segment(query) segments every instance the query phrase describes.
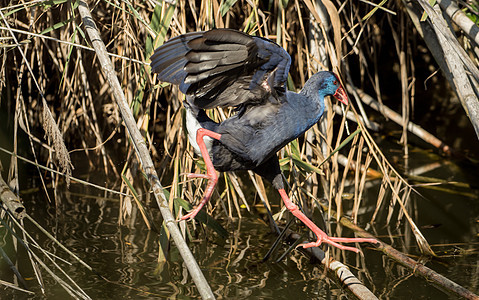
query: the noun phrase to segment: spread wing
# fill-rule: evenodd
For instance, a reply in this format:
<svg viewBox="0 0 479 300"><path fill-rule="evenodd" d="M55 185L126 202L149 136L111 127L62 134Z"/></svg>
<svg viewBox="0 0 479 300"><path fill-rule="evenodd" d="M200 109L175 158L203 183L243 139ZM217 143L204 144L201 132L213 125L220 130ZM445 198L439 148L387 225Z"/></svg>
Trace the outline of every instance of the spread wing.
<svg viewBox="0 0 479 300"><path fill-rule="evenodd" d="M214 29L206 32L194 32L175 37L156 49L151 58L152 72L157 73L159 80L179 85L182 92L189 96L197 107L205 109L216 107L225 107L265 103L265 101L280 101L281 96L285 94L287 78L291 61L289 54L281 47L272 41L259 37L250 36L244 33L230 29Z"/></svg>

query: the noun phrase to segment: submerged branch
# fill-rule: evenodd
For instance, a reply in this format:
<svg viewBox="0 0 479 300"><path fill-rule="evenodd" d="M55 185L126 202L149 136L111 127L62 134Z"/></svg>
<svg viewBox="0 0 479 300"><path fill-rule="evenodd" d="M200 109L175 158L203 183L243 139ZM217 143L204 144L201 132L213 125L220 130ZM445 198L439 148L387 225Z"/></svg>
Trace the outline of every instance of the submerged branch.
<svg viewBox="0 0 479 300"><path fill-rule="evenodd" d="M333 277L336 280L341 284L342 288L350 292L358 299L378 299L350 270L347 266L340 262L331 258L328 260L325 252L318 247L306 248L308 249L301 248L299 250L307 255L316 259L326 266L328 271ZM301 239L301 235L288 230L285 239L291 243L297 243L298 239Z"/></svg>
<svg viewBox="0 0 479 300"><path fill-rule="evenodd" d="M410 258L405 254L395 249L389 245L383 242L376 237L360 227L354 224L346 217L342 217L338 220L340 224L354 231L359 237L366 238L372 238L377 239L378 242L375 248L381 251L390 258L412 271L414 275L418 275L426 279L427 282L432 282L435 286L466 299L472 299L479 300L479 296L460 285L447 278L422 264ZM327 204L317 202L325 212L329 212L334 219L336 216L336 212L330 209Z"/></svg>
<svg viewBox="0 0 479 300"><path fill-rule="evenodd" d="M130 136L136 152L143 168L151 185L156 200L165 223L182 257L187 268L201 295L205 299L213 299L215 298L209 285L184 239L170 210L167 199L163 192L163 188L158 177L144 139L137 127L135 120L132 114L111 61L107 54L106 47L101 39L100 34L92 17L88 5L85 1L80 0L78 8L86 30L98 57L104 75L107 79L116 102L119 107L121 115Z"/></svg>
<svg viewBox="0 0 479 300"><path fill-rule="evenodd" d="M435 286L466 299L479 299L479 296L460 285L429 268L417 261L412 259L405 254L395 249L389 245L379 240L376 249L380 250L390 258L412 271L414 275L418 275L424 278L428 282L432 282ZM353 223L343 216L339 222L344 226L356 232L358 236L365 238L375 238L373 235Z"/></svg>

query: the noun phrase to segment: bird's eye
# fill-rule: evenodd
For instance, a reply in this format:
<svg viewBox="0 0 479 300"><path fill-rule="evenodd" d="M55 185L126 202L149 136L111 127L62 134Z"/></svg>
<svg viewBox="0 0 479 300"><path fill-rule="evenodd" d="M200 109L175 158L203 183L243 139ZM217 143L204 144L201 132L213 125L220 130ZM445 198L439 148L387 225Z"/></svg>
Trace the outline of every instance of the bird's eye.
<svg viewBox="0 0 479 300"><path fill-rule="evenodd" d="M333 83L334 85L338 85L338 81L336 80L334 80Z"/></svg>

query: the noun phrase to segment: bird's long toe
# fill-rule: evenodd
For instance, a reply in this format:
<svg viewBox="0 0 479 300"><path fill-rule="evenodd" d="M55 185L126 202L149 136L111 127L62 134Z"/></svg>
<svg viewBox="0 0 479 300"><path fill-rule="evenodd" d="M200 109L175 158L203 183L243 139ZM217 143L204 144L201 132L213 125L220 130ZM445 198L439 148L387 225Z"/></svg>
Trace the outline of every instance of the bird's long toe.
<svg viewBox="0 0 479 300"><path fill-rule="evenodd" d="M339 244L331 239L328 235L326 238L322 237L318 238L317 242L312 242L304 244L302 244L298 245L304 248L318 247L319 246L323 243L325 243L342 250L352 251L356 253L360 253L360 250L354 247L346 246Z"/></svg>
<svg viewBox="0 0 479 300"><path fill-rule="evenodd" d="M347 243L362 243L364 242L371 243L375 244L378 243L378 240L371 238L351 238L333 237L329 237L329 240L336 242Z"/></svg>
<svg viewBox="0 0 479 300"><path fill-rule="evenodd" d="M318 229L317 231L314 231L318 238L317 241L298 245L304 248L317 247L324 243L325 243L342 250L352 251L359 254L360 250L356 247L346 246L338 243L361 243L366 242L375 244L379 242L375 239L371 238L349 238L335 237L331 237L322 231Z"/></svg>
<svg viewBox="0 0 479 300"><path fill-rule="evenodd" d="M300 244L296 247L302 247L306 249L306 248L317 247L321 245L321 239L319 239L315 242L313 242Z"/></svg>
<svg viewBox="0 0 479 300"><path fill-rule="evenodd" d="M198 210L198 207L195 208L185 215L180 218L180 220L187 220L194 219L198 213L201 209L201 207L200 206Z"/></svg>
<svg viewBox="0 0 479 300"><path fill-rule="evenodd" d="M195 173L183 173L180 175L185 175L189 178L201 178L209 180L213 180L214 178L211 176L207 174Z"/></svg>
<svg viewBox="0 0 479 300"><path fill-rule="evenodd" d="M215 186L218 181L218 177L215 171L213 170L214 171L209 174L187 173L185 174L190 178L203 178L208 180L208 184L207 184L203 198L198 205L199 206L194 207L190 212L180 218L180 220L185 220L194 219L198 213L202 208L209 200L211 197L214 190Z"/></svg>

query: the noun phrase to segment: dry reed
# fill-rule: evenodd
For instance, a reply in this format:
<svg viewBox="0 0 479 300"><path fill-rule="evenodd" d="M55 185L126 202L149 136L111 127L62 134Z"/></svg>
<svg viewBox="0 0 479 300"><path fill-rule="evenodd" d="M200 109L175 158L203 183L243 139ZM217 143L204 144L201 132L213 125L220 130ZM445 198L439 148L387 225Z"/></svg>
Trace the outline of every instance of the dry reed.
<svg viewBox="0 0 479 300"><path fill-rule="evenodd" d="M415 191L388 160L367 130L370 126L362 90L366 89L378 100L374 107L383 114L389 110L381 104L390 94L383 89L381 51L386 42L392 41L396 58L394 71L397 80L392 85L399 86L400 95L392 105L401 107L401 115L393 117L402 127L403 154L408 156L408 132L413 126L416 86L416 63L423 63L435 70L431 57L441 66L468 112L476 111L477 94L464 96L456 88L459 84L448 72L449 57L440 57L434 52L419 62L411 45L425 38L427 45L441 45L440 32L450 37L450 32L441 27L436 36L422 33L418 21L423 6L432 17L433 13L423 0L418 4L389 1L373 4L367 1L323 1L324 7L313 1L272 1L268 2L207 0L199 2L182 0L175 3L150 1L140 3L99 1L92 7L92 13L102 35L131 110L156 162L159 178L169 191L169 206L177 216L183 214L177 198L195 203L203 192L201 181L186 181L183 172L204 172L204 163L194 157L185 137L181 101L183 97L175 87L157 83L147 64L151 52L166 40L185 32L221 27L234 28L275 40L291 54L293 62L288 83L289 89L299 89L311 74L322 68L332 69L342 74L342 81L361 88L352 90L353 107L339 114L332 108L323 117L324 122L313 127L304 138L293 142L280 152L282 169L296 199L307 213L316 210L312 196L327 199L331 208L338 210L337 221L341 216L345 186L352 180L354 188L353 221L358 222L363 193L371 166L382 173L382 182L377 199L377 205L370 221L375 221L379 211L387 209L388 222L399 222L404 216L411 228L422 253L435 255L410 216L408 197ZM0 46L1 53L0 84L1 104L15 117L13 125L28 133L31 147L29 151L47 165L56 157L62 172L69 177L71 164L67 148L80 151L92 170L104 172L115 187L120 177L122 196L120 222L129 217L132 205L139 205L144 221L149 223L147 203L149 198L129 137L119 118L118 108L114 105L105 77L99 70L97 57L92 53L74 2L64 0L11 2L1 8ZM273 214L279 212L270 206L277 201L259 177L224 174L223 180L206 209L211 216L242 217L241 206L251 209L253 205L246 190L252 187ZM477 68L470 61L477 62L477 49L468 36L461 34L465 49L460 44L462 62L455 62L470 72L459 77L475 86ZM213 119L222 120L230 114L230 110L214 110L208 112ZM433 144L447 153L450 149L432 135ZM345 114L354 115L358 125L346 121ZM196 226L181 224L184 231L195 232ZM10 181L18 167L15 162L10 169ZM343 143L355 130L359 132L347 143ZM471 121L476 127L475 114L470 113ZM341 167L339 155L347 156ZM42 126L49 139L43 140ZM443 6L448 1L437 1ZM16 134L12 139L18 144ZM44 173L38 172L43 181Z"/></svg>

